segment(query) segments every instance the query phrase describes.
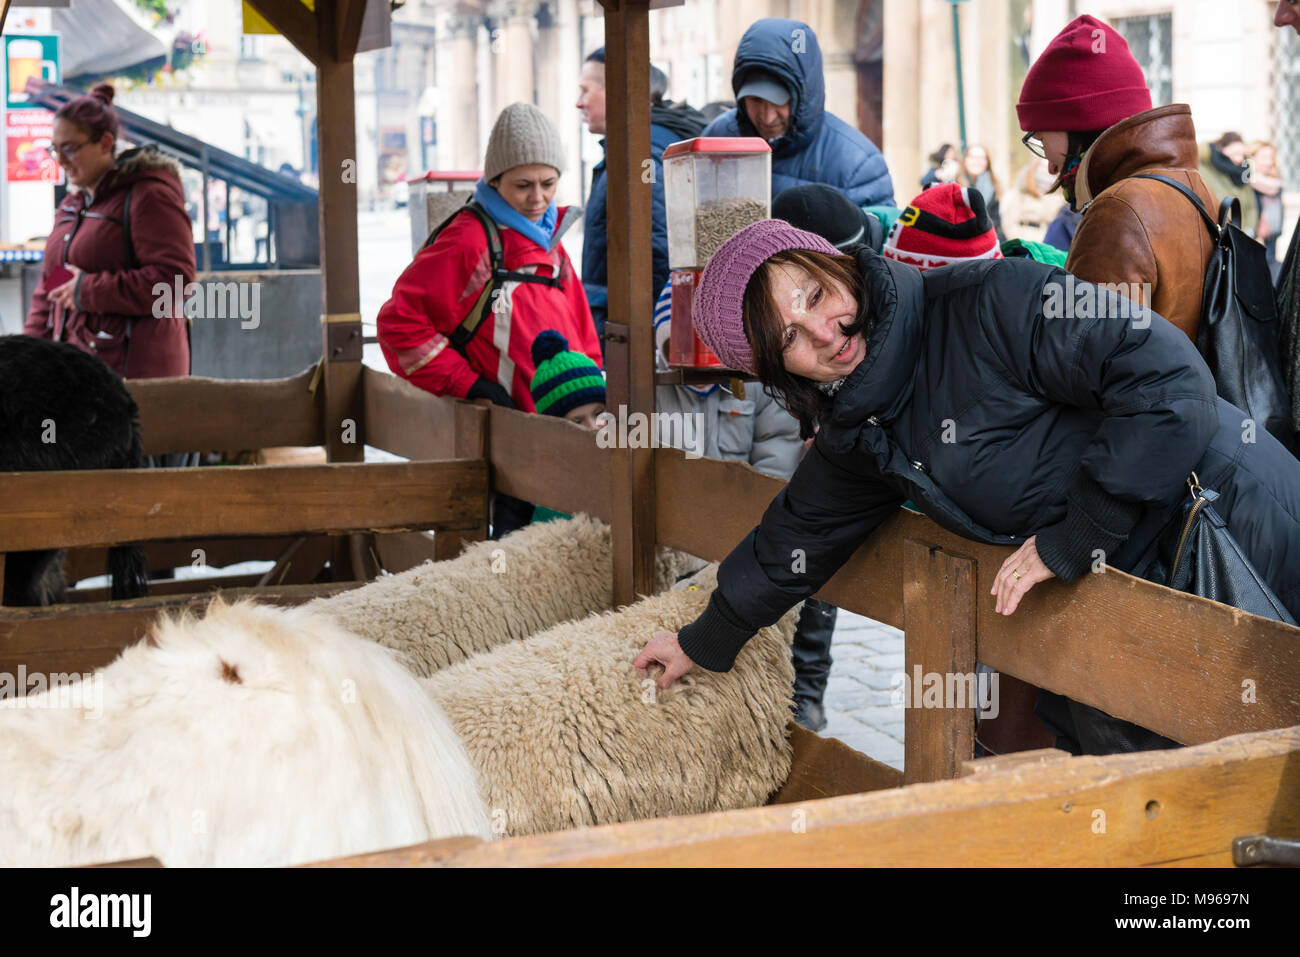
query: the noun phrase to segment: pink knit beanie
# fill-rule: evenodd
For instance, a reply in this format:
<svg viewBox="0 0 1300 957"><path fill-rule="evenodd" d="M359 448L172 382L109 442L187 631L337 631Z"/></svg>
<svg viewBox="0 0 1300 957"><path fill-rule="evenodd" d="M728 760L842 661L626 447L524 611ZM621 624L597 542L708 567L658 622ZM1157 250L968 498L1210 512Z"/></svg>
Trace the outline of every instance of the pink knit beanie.
<svg viewBox="0 0 1300 957"><path fill-rule="evenodd" d="M798 229L783 220L769 219L749 225L732 236L713 254L701 276L693 299L693 323L696 333L729 369L753 373L752 349L745 334L742 310L744 292L753 273L769 258L779 252L794 249L813 251L834 255L842 253L820 235Z"/></svg>

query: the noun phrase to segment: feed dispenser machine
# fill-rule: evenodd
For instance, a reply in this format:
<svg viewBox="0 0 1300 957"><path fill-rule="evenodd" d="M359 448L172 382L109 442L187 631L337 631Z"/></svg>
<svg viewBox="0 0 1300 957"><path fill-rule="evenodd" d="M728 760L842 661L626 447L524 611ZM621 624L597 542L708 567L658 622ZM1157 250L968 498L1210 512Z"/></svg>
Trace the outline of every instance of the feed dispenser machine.
<svg viewBox="0 0 1300 957"><path fill-rule="evenodd" d="M771 193L771 151L766 141L757 137L700 137L668 145L664 152L665 195L671 292L671 311L668 364L677 368L719 368L723 364L696 335L692 323L692 299L701 274L714 252L729 238L745 226L770 217Z"/></svg>

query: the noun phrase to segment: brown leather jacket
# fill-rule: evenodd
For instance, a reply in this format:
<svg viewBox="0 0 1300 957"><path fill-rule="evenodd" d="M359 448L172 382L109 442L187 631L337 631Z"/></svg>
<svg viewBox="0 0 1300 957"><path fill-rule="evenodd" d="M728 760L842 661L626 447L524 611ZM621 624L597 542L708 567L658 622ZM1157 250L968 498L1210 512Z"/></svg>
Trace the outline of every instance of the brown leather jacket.
<svg viewBox="0 0 1300 957"><path fill-rule="evenodd" d="M1213 216L1219 203L1198 174L1198 148L1190 108L1187 104L1173 104L1137 114L1107 129L1084 156L1076 182L1076 205L1084 213L1070 249L1066 269L1082 279L1096 283L1124 283L1153 310L1176 325L1195 341L1199 320L1204 277L1213 245L1205 223L1189 200L1166 184L1132 177L1138 173L1156 173L1186 184L1197 194ZM1151 289L1149 301L1143 292Z"/></svg>

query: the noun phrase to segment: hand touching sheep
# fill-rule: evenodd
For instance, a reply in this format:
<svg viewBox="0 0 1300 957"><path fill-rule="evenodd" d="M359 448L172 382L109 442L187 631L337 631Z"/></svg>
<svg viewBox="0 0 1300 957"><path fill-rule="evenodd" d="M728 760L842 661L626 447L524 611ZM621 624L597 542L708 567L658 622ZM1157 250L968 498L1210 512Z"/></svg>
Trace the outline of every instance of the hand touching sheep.
<svg viewBox="0 0 1300 957"><path fill-rule="evenodd" d="M656 680L656 686L660 691L670 687L682 676L694 667L694 663L679 646L676 632L657 632L632 663L640 675L646 676L651 665L656 663L663 666L663 672Z"/></svg>

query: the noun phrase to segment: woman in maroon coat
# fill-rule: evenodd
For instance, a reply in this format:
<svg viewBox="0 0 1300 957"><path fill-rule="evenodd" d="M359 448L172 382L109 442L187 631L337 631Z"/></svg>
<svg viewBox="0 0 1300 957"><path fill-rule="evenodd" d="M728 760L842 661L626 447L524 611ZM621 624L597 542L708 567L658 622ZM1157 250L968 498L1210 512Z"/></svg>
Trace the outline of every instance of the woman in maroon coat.
<svg viewBox="0 0 1300 957"><path fill-rule="evenodd" d="M29 335L69 342L97 356L123 378L150 378L187 375L191 364L183 302L173 302L172 290L196 279L192 228L184 203L178 164L150 146L113 155L119 131L111 85L100 84L88 95L69 102L55 114L51 149L73 187L60 205L46 246L42 279L34 293L24 330Z"/></svg>

